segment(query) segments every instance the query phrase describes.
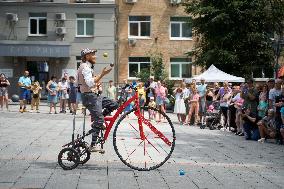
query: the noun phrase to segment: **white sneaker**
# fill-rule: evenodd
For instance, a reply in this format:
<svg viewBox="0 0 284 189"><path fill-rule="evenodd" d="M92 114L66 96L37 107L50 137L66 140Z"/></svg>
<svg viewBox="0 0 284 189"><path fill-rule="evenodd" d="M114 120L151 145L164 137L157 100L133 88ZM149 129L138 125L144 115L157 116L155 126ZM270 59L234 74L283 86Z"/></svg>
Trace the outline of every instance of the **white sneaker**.
<svg viewBox="0 0 284 189"><path fill-rule="evenodd" d="M35 111L31 110L28 112L32 113Z"/></svg>
<svg viewBox="0 0 284 189"><path fill-rule="evenodd" d="M105 152L105 150L95 145L94 146L90 146L89 149L90 152L98 152L102 154L106 153Z"/></svg>
<svg viewBox="0 0 284 189"><path fill-rule="evenodd" d="M38 111L37 109L37 113L40 113L39 109Z"/></svg>
<svg viewBox="0 0 284 189"><path fill-rule="evenodd" d="M258 142L263 143L264 143L265 139L266 138L262 138L258 140Z"/></svg>

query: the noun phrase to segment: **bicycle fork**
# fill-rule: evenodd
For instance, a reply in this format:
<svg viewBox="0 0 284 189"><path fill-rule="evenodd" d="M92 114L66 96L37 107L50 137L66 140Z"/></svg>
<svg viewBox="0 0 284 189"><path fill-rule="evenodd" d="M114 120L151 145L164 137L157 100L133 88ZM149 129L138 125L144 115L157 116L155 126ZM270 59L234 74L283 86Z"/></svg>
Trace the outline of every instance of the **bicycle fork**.
<svg viewBox="0 0 284 189"><path fill-rule="evenodd" d="M139 127L140 136L141 140L143 140L144 142L145 138L145 135L143 130L142 119L141 112L139 107L137 107L137 109L134 114L138 117L138 121Z"/></svg>

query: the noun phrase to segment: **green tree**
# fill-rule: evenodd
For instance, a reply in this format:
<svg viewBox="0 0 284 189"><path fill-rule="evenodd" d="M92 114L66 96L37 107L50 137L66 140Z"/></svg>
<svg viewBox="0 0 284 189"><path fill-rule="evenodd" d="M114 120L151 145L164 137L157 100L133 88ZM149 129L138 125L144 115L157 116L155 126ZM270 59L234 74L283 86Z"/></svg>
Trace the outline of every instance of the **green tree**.
<svg viewBox="0 0 284 189"><path fill-rule="evenodd" d="M247 78L253 76L250 74L254 73L254 77L260 77L263 69L266 76L271 77L273 73L274 61L274 52L271 39L271 33L276 32L278 35L283 33L284 7L284 0L214 0L210 1L206 0L191 0L184 3L185 11L194 17L190 21L196 36L199 40L196 44L194 51L188 53L189 56L195 56L196 59L195 64L202 66L208 67L212 64L226 72Z"/></svg>
<svg viewBox="0 0 284 189"><path fill-rule="evenodd" d="M136 77L140 79L140 81L145 82L143 83L147 82L150 76L150 69L143 68L145 69L141 69L140 72L136 73Z"/></svg>
<svg viewBox="0 0 284 189"><path fill-rule="evenodd" d="M139 71L141 72L135 74L138 79L139 77L141 81L145 82L149 79L150 75L153 76L154 76L155 80L160 80L162 81L166 79L167 77L166 71L165 70L165 66L163 63L163 57L161 53L157 51L153 52L148 52L150 58L151 64L151 65L150 69L145 68Z"/></svg>
<svg viewBox="0 0 284 189"><path fill-rule="evenodd" d="M163 81L164 80L168 77L166 72L165 70L165 66L163 62L163 57L161 53L157 51L153 52L149 52L150 58L152 64L151 67L151 74L154 76L155 80L159 80Z"/></svg>
<svg viewBox="0 0 284 189"><path fill-rule="evenodd" d="M149 81L148 80L150 76L154 76L155 80L157 80L164 81L166 84L169 91L169 94L172 94L172 89L174 85L174 82L168 79L168 76L166 72L165 66L163 62L163 57L161 53L159 51L155 50L156 51L148 52L151 62L151 66L150 69L145 69L147 68L141 69L139 73L136 73L136 77L139 78L143 82Z"/></svg>

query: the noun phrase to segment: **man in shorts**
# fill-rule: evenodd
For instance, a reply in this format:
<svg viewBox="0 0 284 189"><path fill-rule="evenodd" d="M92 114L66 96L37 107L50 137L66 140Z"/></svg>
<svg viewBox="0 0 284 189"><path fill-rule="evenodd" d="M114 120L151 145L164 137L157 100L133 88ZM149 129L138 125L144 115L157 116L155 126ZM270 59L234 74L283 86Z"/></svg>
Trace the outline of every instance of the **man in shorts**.
<svg viewBox="0 0 284 189"><path fill-rule="evenodd" d="M24 74L24 76L21 76L18 81L18 85L20 88L20 110L19 110L21 113L26 112L26 108L27 100L29 100L31 96L30 90L31 88L31 80L29 76L29 72L27 71L25 71Z"/></svg>

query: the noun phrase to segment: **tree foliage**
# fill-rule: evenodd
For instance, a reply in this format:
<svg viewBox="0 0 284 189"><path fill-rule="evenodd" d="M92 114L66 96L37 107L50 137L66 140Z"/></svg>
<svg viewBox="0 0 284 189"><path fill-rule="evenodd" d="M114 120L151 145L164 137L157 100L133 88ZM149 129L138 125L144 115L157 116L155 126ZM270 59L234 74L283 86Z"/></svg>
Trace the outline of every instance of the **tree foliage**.
<svg viewBox="0 0 284 189"><path fill-rule="evenodd" d="M166 73L165 66L163 62L163 57L161 53L156 51L154 52L148 52L149 58L150 56L151 65L150 69L145 68L139 71L141 72L135 74L138 79L139 77L142 82L146 82L149 78L151 76L149 75L154 76L155 80L159 80L162 81L166 79L168 77Z"/></svg>
<svg viewBox="0 0 284 189"><path fill-rule="evenodd" d="M156 81L159 80L165 83L168 89L170 94L172 94L172 89L174 85L174 82L168 79L168 76L165 68L165 64L163 62L163 57L162 53L156 50L155 51L149 52L148 53L149 56L151 61L151 65L150 69L145 69L147 68L141 69L139 73L136 73L136 77L139 78L140 78L141 81L145 83L149 78L150 76L154 76L154 77Z"/></svg>
<svg viewBox="0 0 284 189"><path fill-rule="evenodd" d="M283 33L284 7L284 0L195 0L191 0L184 3L185 11L192 16L191 22L195 35L199 38L194 51L187 53L191 56L194 55L196 59L195 63L198 65L208 67L212 64L226 72L240 76L251 77L252 71L255 77L261 76L262 69L267 76L271 77L273 72L274 62L274 52L271 39L271 33L276 32L278 35Z"/></svg>

